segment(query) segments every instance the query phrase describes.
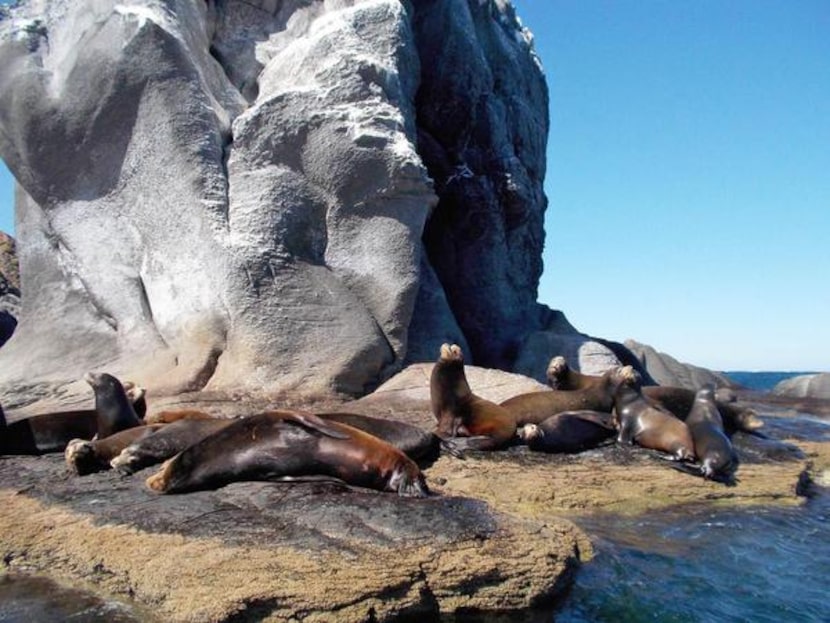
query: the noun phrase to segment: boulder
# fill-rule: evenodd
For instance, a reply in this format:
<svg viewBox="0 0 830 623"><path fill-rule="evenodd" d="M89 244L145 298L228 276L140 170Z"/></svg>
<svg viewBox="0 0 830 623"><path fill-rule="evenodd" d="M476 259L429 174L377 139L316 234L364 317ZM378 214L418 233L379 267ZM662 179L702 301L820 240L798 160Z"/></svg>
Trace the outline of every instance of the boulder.
<svg viewBox="0 0 830 623"><path fill-rule="evenodd" d="M738 386L723 374L690 364L682 363L669 355L659 352L650 346L639 343L633 340L626 340L623 345L638 358L642 365L657 384L662 385L682 387L692 390L696 390L706 384L713 384L717 388L730 388Z"/></svg>
<svg viewBox="0 0 830 623"><path fill-rule="evenodd" d="M546 310L534 301L542 264L547 87L530 38L507 1L402 3L396 0L191 2L34 0L4 11L0 24L0 153L19 183L16 201L23 300L15 336L0 353L0 389L5 402L26 402L20 387L45 384L65 402L82 400L72 383L89 369L104 369L165 393L236 390L312 395L365 394L410 361L431 360L443 340L463 343L482 365L509 367L525 334L542 327Z"/></svg>
<svg viewBox="0 0 830 623"><path fill-rule="evenodd" d="M780 382L771 390L773 394L782 396L798 398L830 399L830 373L816 373L796 376Z"/></svg>

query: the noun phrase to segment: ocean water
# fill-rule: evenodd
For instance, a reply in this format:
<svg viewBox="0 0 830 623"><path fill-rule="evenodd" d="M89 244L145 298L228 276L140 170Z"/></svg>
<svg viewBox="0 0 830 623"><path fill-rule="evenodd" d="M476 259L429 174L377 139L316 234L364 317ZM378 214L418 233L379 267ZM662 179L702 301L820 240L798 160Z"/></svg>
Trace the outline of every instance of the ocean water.
<svg viewBox="0 0 830 623"><path fill-rule="evenodd" d="M758 391L770 391L781 381L797 376L809 374L814 374L814 372L804 371L799 372L791 371L776 371L758 372L736 371L727 371L722 373L738 384L748 389Z"/></svg>

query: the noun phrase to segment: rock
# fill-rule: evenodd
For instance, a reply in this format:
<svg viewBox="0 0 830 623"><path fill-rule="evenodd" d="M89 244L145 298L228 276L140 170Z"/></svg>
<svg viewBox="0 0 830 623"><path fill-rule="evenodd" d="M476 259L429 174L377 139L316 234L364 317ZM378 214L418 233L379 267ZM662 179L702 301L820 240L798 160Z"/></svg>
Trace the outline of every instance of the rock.
<svg viewBox="0 0 830 623"><path fill-rule="evenodd" d="M0 347L12 336L17 324L17 318L19 314L20 301L19 274L16 245L14 238L0 231Z"/></svg>
<svg viewBox="0 0 830 623"><path fill-rule="evenodd" d="M542 383L546 383L546 370L551 359L558 355L564 356L570 367L584 374L600 375L609 369L621 365L620 361L608 347L592 338L578 333L563 333L551 331L538 331L527 336L521 346L513 370L517 373L531 377Z"/></svg>
<svg viewBox="0 0 830 623"><path fill-rule="evenodd" d="M15 336L0 354L0 386L8 401L25 402L20 386L44 383L70 400L82 399L68 386L89 369L104 369L165 393L237 390L313 395L364 394L409 362L427 358L445 338L469 345L470 360L508 367L524 334L540 328L545 311L535 301L542 251L547 88L530 40L507 2L298 1L137 2L45 0L10 8L0 23L0 152L19 184L16 204L22 278L26 291Z"/></svg>
<svg viewBox="0 0 830 623"><path fill-rule="evenodd" d="M716 388L727 387L738 387L724 375L710 370L689 364L681 363L669 355L656 351L653 347L639 343L633 340L625 340L624 345L639 358L643 366L658 385L675 386L695 390L708 383L714 384Z"/></svg>
<svg viewBox="0 0 830 623"><path fill-rule="evenodd" d="M778 383L772 390L773 394L790 397L805 398L830 399L830 373L813 374L801 375L787 379Z"/></svg>

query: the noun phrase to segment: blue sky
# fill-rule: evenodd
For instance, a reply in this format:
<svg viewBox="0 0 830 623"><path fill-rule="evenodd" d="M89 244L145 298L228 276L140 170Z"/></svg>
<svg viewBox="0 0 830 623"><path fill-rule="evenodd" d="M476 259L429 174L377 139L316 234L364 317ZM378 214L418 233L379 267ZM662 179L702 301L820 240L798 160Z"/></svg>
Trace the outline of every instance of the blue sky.
<svg viewBox="0 0 830 623"><path fill-rule="evenodd" d="M715 369L830 370L830 264L830 2L823 0L613 0L513 0L523 23L533 31L551 93L551 124L548 153L545 271L538 291L541 302L562 310L581 331L615 340L637 339L684 361ZM6 170L0 172L0 230L11 230L12 187Z"/></svg>

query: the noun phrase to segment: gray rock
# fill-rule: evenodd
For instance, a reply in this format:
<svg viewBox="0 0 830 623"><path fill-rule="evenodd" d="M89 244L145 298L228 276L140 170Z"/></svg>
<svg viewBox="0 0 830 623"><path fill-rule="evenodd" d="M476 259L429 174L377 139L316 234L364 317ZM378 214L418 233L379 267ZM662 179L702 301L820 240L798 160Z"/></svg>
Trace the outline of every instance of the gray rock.
<svg viewBox="0 0 830 623"><path fill-rule="evenodd" d="M626 340L624 344L632 353L638 357L644 367L657 384L680 387L695 390L709 383L714 384L716 388L729 387L736 387L734 383L724 375L704 368L680 362L669 355L656 351L653 347L639 343L633 340Z"/></svg>
<svg viewBox="0 0 830 623"><path fill-rule="evenodd" d="M0 24L0 152L19 183L16 205L22 278L26 293L14 338L0 351L0 386L6 402L26 402L27 386L45 383L66 402L85 399L70 385L88 369L104 369L152 388L157 394L199 390L362 394L410 362L426 358L444 340L460 342L484 365L509 365L524 334L542 327L543 312L534 300L542 263L547 89L529 39L507 2L401 3L395 0L190 2L35 0L9 11Z"/></svg>
<svg viewBox="0 0 830 623"><path fill-rule="evenodd" d="M564 356L570 367L585 374L599 375L609 369L621 365L620 361L608 347L590 337L576 333L566 333L551 331L538 331L527 336L519 350L519 354L513 368L515 372L533 378L542 383L546 382L546 370L551 359L558 355Z"/></svg>
<svg viewBox="0 0 830 623"><path fill-rule="evenodd" d="M830 373L819 373L815 374L810 374L793 377L780 382L771 390L773 394L798 398L807 398L830 399Z"/></svg>

